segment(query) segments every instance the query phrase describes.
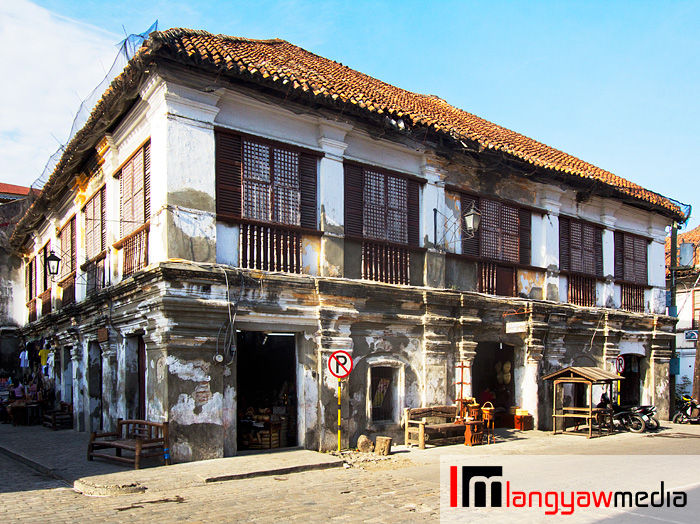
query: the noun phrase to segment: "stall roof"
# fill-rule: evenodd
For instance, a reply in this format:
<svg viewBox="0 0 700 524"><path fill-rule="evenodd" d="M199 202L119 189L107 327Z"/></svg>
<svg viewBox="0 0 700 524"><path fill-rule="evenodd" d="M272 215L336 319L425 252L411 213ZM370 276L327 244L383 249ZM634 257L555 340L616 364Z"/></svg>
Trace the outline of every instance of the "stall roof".
<svg viewBox="0 0 700 524"><path fill-rule="evenodd" d="M625 378L612 372L596 367L568 367L549 374L542 377L545 380L555 379L578 378L593 382L603 382L611 380L620 380Z"/></svg>

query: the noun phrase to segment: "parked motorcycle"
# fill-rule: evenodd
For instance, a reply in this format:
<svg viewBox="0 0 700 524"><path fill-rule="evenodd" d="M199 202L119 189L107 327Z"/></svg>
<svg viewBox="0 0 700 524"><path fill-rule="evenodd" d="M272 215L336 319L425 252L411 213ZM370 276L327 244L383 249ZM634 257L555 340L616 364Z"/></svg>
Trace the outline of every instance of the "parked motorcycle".
<svg viewBox="0 0 700 524"><path fill-rule="evenodd" d="M637 414L641 416L645 423L645 428L650 431L656 431L660 426L659 420L656 418L657 408L651 404L646 406L637 406L629 408L632 412Z"/></svg>
<svg viewBox="0 0 700 524"><path fill-rule="evenodd" d="M644 431L646 427L645 421L640 414L631 410L630 408L620 406L612 403L608 395L604 393L597 407L612 410L612 418L614 427L621 427L635 433L640 433Z"/></svg>
<svg viewBox="0 0 700 524"><path fill-rule="evenodd" d="M697 416L693 417L693 413L695 409L700 409L700 403L690 396L683 394L681 398L677 400L676 412L672 420L673 423L700 423L700 410Z"/></svg>

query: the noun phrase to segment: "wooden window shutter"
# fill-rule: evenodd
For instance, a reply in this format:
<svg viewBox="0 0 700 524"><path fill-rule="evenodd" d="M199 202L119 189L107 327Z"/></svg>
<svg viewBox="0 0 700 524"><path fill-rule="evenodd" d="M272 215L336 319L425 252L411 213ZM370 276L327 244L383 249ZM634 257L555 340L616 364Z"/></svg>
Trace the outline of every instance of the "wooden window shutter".
<svg viewBox="0 0 700 524"><path fill-rule="evenodd" d="M595 274L598 276L604 276L603 255L603 230L600 228L595 228L594 235L594 245L595 267Z"/></svg>
<svg viewBox="0 0 700 524"><path fill-rule="evenodd" d="M647 284L647 253L648 241L641 237L634 237L634 256L635 260L634 269L634 282L641 284Z"/></svg>
<svg viewBox="0 0 700 524"><path fill-rule="evenodd" d="M150 142L144 146L143 155L144 186L144 222L150 221L150 177L151 166L150 159Z"/></svg>
<svg viewBox="0 0 700 524"><path fill-rule="evenodd" d="M563 217L559 217L559 239L560 271L568 271L571 269L570 246L570 220Z"/></svg>
<svg viewBox="0 0 700 524"><path fill-rule="evenodd" d="M128 162L122 169L120 178L121 192L121 236L123 237L128 235L135 229L134 224L133 188L133 180L134 176L133 169L133 162Z"/></svg>
<svg viewBox="0 0 700 524"><path fill-rule="evenodd" d="M409 245L415 246L419 246L420 240L420 208L419 197L420 193L419 182L415 180L410 179L406 182L408 183L407 200L407 240Z"/></svg>
<svg viewBox="0 0 700 524"><path fill-rule="evenodd" d="M462 252L463 254L475 257L479 257L480 253L479 244L479 231L476 232L472 238L466 238L465 227L462 227ZM466 195L461 195L461 210L462 216L471 209L473 205L477 205L477 199Z"/></svg>
<svg viewBox="0 0 700 524"><path fill-rule="evenodd" d="M103 186L99 193L99 204L100 208L99 211L100 215L99 226L99 252L105 251L106 247L106 186Z"/></svg>
<svg viewBox="0 0 700 524"><path fill-rule="evenodd" d="M582 224L576 221L570 221L570 241L569 246L571 271L579 273L584 272L583 261L583 229Z"/></svg>
<svg viewBox="0 0 700 524"><path fill-rule="evenodd" d="M519 211L519 247L520 251L519 256L519 263L525 265L531 265L531 254L532 250L531 245L532 240L531 235L532 224L531 211L521 208Z"/></svg>
<svg viewBox="0 0 700 524"><path fill-rule="evenodd" d="M133 223L130 229L132 232L145 223L145 196L144 173L144 159L143 150L140 150L131 160L133 167L133 191L132 195L133 209Z"/></svg>
<svg viewBox="0 0 700 524"><path fill-rule="evenodd" d="M358 166L350 164L344 164L345 216L345 236L363 237L363 209L364 205L363 169Z"/></svg>
<svg viewBox="0 0 700 524"><path fill-rule="evenodd" d="M631 282L635 282L635 239L631 235L623 234L623 255L624 267L623 276L624 280Z"/></svg>
<svg viewBox="0 0 700 524"><path fill-rule="evenodd" d="M240 218L242 214L242 141L240 136L222 132L215 132L216 144L216 160L217 214L234 218Z"/></svg>
<svg viewBox="0 0 700 524"><path fill-rule="evenodd" d="M301 153L299 158L300 180L300 204L301 226L305 228L314 229L318 229L317 216L317 191L318 159L316 156L306 153Z"/></svg>
<svg viewBox="0 0 700 524"><path fill-rule="evenodd" d="M46 288L45 259L46 261L46 246L40 250L37 259L37 281L38 279L37 293L42 293Z"/></svg>
<svg viewBox="0 0 700 524"><path fill-rule="evenodd" d="M624 279L624 234L616 231L614 234L614 256L615 260L614 267L614 277L617 279Z"/></svg>
<svg viewBox="0 0 700 524"><path fill-rule="evenodd" d="M25 279L26 301L29 302L34 296L33 290L34 278L34 257L26 263L25 270Z"/></svg>

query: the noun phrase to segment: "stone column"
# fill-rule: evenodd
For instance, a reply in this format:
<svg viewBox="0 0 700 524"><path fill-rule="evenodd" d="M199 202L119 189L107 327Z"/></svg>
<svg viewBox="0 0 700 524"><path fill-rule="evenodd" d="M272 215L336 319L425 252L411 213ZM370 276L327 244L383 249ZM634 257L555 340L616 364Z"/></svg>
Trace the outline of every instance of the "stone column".
<svg viewBox="0 0 700 524"><path fill-rule="evenodd" d="M451 214L447 209L445 199L445 188L438 169L433 165L426 163L422 168L422 175L427 181L422 190L421 215L421 223L419 235L420 243L427 248L425 255L423 284L428 287L445 288L445 253L448 248L447 227L446 220Z"/></svg>
<svg viewBox="0 0 700 524"><path fill-rule="evenodd" d="M559 213L562 205L561 200L564 191L552 186L547 186L540 195L540 205L547 210L547 215L541 218L533 216L532 245L532 265L546 268L545 285L543 292L543 297L548 300L559 302L566 302L566 288L560 283L559 266ZM539 221L539 227L536 226Z"/></svg>
<svg viewBox="0 0 700 524"><path fill-rule="evenodd" d="M459 320L459 340L457 346L457 359L459 363L463 363L466 367L464 370L464 381L466 382L463 394L465 398L470 397L474 397L476 393L473 389L473 377L472 370L478 344L474 339L474 334L476 329L482 322L477 308L464 307L464 295L462 295L462 309ZM456 369L460 374L454 376L461 376L461 371Z"/></svg>
<svg viewBox="0 0 700 524"><path fill-rule="evenodd" d="M346 133L351 130L352 126L336 122L324 122L319 125L319 136L318 143L326 155L320 160L319 192L320 228L324 233L321 239L321 249L319 274L322 276L341 277L345 275L344 262L344 181L343 156L347 145L344 141Z"/></svg>
<svg viewBox="0 0 700 524"><path fill-rule="evenodd" d="M533 417L536 427L543 427L546 422L539 420L539 405L540 401L539 394L540 365L543 357L544 349L544 341L549 327L545 320L546 316L544 312L534 309L531 303L529 307L528 330L525 340L525 359L523 373L520 382L520 394L517 402L523 409L527 409Z"/></svg>
<svg viewBox="0 0 700 524"><path fill-rule="evenodd" d="M72 364L72 388L74 423L74 429L78 431L86 431L85 408L86 404L85 399L85 391L86 387L85 380L85 375L84 352L82 342L77 341L72 347L70 353Z"/></svg>
<svg viewBox="0 0 700 524"><path fill-rule="evenodd" d="M452 342L449 337L450 330L455 324L455 318L428 312L421 317L424 329L423 346L423 365L421 381L424 386L422 406L445 405L451 405L456 397L453 393L453 369L448 369L448 364L452 356Z"/></svg>
<svg viewBox="0 0 700 524"><path fill-rule="evenodd" d="M652 334L651 341L650 369L651 375L649 378L651 382L653 394L652 402L657 407L659 420L669 420L671 412L671 403L674 397L674 392L670 391L670 362L672 355L672 345L675 335L671 331L674 327L669 324L663 325L660 317L654 315L654 330Z"/></svg>
<svg viewBox="0 0 700 524"><path fill-rule="evenodd" d="M356 312L352 310L327 306L321 306L318 315L319 320L317 370L319 381L317 417L318 425L319 451L337 450L338 420L337 416L338 402L337 396L338 390L338 378L332 375L328 369L328 360L335 351L343 350L353 357L353 343L350 333L350 323L344 318L351 318ZM342 384L341 407L341 423L343 430L341 434L341 446L345 448L349 447L349 436L351 432L351 422L356 423L350 419L350 401L347 389L350 377L341 380ZM307 417L306 426L310 428L311 424Z"/></svg>
<svg viewBox="0 0 700 524"><path fill-rule="evenodd" d="M610 308L619 307L619 303L615 304L614 266L614 227L616 219L611 213L616 209L611 209L610 204L606 204L603 214L601 216L601 220L605 228L602 233L603 265L605 280L603 286L602 295L599 299L599 305Z"/></svg>
<svg viewBox="0 0 700 524"><path fill-rule="evenodd" d="M112 431L116 429L117 421L119 417L119 406L125 402L125 399L120 397L118 389L118 381L119 369L117 357L118 340L116 332L110 329L108 339L100 343L102 362L102 422L104 431Z"/></svg>

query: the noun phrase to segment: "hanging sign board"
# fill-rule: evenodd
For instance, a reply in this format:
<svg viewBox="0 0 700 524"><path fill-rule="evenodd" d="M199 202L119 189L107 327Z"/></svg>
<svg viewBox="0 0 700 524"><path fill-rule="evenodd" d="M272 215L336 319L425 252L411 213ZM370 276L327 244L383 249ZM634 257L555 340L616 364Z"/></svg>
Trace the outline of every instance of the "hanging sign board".
<svg viewBox="0 0 700 524"><path fill-rule="evenodd" d="M685 340L692 341L697 341L698 339L698 330L686 330L685 333Z"/></svg>
<svg viewBox="0 0 700 524"><path fill-rule="evenodd" d="M349 353L341 350L332 353L328 360L328 368L331 374L337 378L340 379L347 377L350 373L353 367L353 363L352 358Z"/></svg>
<svg viewBox="0 0 700 524"><path fill-rule="evenodd" d="M528 321L516 321L514 322L506 322L505 327L505 333L527 333L527 327Z"/></svg>

